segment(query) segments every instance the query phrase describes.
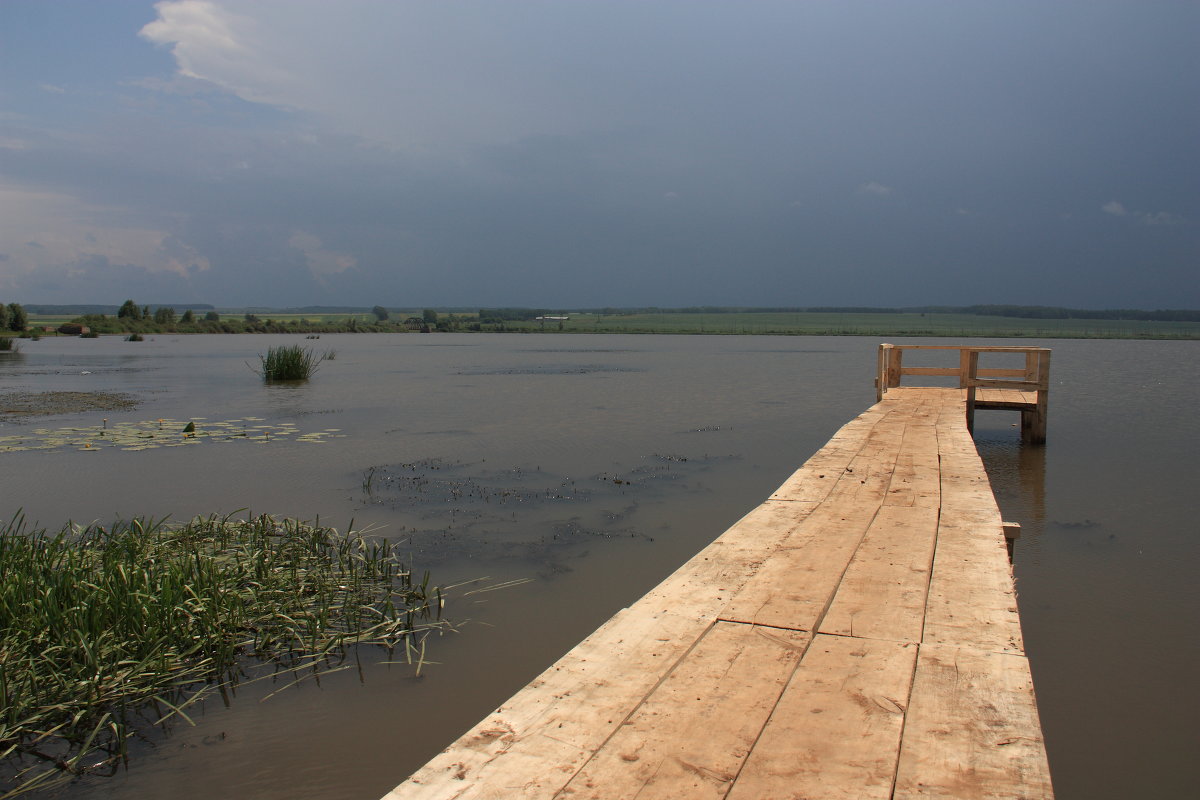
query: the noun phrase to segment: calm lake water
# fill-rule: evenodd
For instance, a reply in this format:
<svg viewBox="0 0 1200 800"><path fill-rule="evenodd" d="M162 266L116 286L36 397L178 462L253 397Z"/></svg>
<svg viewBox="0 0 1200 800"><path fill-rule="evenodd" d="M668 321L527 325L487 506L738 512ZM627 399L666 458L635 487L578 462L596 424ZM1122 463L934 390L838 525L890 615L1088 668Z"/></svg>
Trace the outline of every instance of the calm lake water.
<svg viewBox="0 0 1200 800"><path fill-rule="evenodd" d="M401 335L154 337L145 342L44 338L0 359L0 391L116 391L137 396L135 410L0 421L0 438L22 436L41 446L71 427L197 423L201 430L266 430L276 435L139 450L65 448L0 452L1 510L47 527L140 515L180 519L244 509L372 530L404 544L415 566L441 584L477 580L451 593L446 616L464 623L457 632L431 639L423 675L368 654L363 672L342 672L258 702L271 687L242 689L230 708L211 701L189 726L135 743L129 769L112 778L90 778L43 797L116 798L306 797L321 800L380 797L618 610L636 599L762 500L840 427L872 403L876 340L866 338L606 336ZM1200 663L1200 539L1196 519L1200 342L1020 341L1054 348L1048 446L1021 447L1012 412L980 412L977 438L1005 517L1023 524L1015 561L1022 616L1058 798L1200 797L1197 668ZM250 370L269 346L298 342L336 354L303 386L265 386ZM471 589L520 578L530 581L514 588L468 594Z"/></svg>

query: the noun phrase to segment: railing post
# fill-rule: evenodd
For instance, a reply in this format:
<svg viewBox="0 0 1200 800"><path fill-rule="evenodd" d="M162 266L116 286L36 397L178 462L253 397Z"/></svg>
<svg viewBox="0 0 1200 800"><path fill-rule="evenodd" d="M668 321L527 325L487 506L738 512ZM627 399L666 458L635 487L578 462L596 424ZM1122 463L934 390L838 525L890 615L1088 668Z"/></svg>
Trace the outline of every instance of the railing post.
<svg viewBox="0 0 1200 800"><path fill-rule="evenodd" d="M901 386L903 348L893 346L890 350L889 355L889 366L887 372L887 384L888 388L893 388Z"/></svg>
<svg viewBox="0 0 1200 800"><path fill-rule="evenodd" d="M891 345L886 343L881 343L878 348L877 361L877 368L875 381L876 389L876 402L881 402L886 391L886 383L888 355L891 349Z"/></svg>
<svg viewBox="0 0 1200 800"><path fill-rule="evenodd" d="M970 369L969 364L970 352L969 348L961 348L959 351L960 358L959 369L959 389L966 388L968 384L967 380Z"/></svg>
<svg viewBox="0 0 1200 800"><path fill-rule="evenodd" d="M966 386L966 421L968 432L973 433L973 428L975 411L976 391L975 381L978 372L979 350L966 349L967 357L967 365L965 378Z"/></svg>

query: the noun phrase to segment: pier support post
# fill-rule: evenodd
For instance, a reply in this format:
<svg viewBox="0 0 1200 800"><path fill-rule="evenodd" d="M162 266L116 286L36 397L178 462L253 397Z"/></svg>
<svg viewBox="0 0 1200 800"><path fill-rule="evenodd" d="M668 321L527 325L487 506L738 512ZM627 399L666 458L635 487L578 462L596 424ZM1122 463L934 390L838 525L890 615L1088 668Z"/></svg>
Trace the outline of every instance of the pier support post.
<svg viewBox="0 0 1200 800"><path fill-rule="evenodd" d="M1010 564L1013 562L1015 542L1021 536L1021 527L1020 523L1012 522L1003 522L1002 525L1005 538L1008 557Z"/></svg>
<svg viewBox="0 0 1200 800"><path fill-rule="evenodd" d="M1050 351L1045 350L1035 353L1028 353L1026 357L1026 381L1036 382L1038 387L1036 404L1034 408L1022 411L1021 418L1022 441L1031 444L1045 444L1047 434L1048 394L1049 385Z"/></svg>

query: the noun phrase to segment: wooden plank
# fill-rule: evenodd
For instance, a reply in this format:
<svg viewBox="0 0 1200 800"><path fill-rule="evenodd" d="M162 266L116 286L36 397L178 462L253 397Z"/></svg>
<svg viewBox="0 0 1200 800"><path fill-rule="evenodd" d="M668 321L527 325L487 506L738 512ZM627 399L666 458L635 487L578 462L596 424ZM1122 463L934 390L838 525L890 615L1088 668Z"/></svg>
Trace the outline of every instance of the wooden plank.
<svg viewBox="0 0 1200 800"><path fill-rule="evenodd" d="M811 457L770 496L771 500L823 501L832 490L837 478L859 454L875 425L891 411L890 407L877 405L839 430L823 448Z"/></svg>
<svg viewBox="0 0 1200 800"><path fill-rule="evenodd" d="M942 501L936 551L929 589L923 641L973 646L998 652L1024 653L1016 599L1003 534L1003 523L982 463L958 415L948 407L942 414L939 426L939 443L942 465Z"/></svg>
<svg viewBox="0 0 1200 800"><path fill-rule="evenodd" d="M614 617L444 751L386 796L386 800L430 800L544 798L556 793L615 730L711 624L707 621L668 613L632 614L626 609Z"/></svg>
<svg viewBox="0 0 1200 800"><path fill-rule="evenodd" d="M903 367L903 375L932 376L954 376L959 374L958 368L934 367Z"/></svg>
<svg viewBox="0 0 1200 800"><path fill-rule="evenodd" d="M997 652L1024 653L1015 593L1008 567L1007 550L999 523L985 526L975 522L951 519L944 513L938 529L938 541L928 595L923 638L924 642L970 645Z"/></svg>
<svg viewBox="0 0 1200 800"><path fill-rule="evenodd" d="M675 798L695 800L724 798L810 642L810 635L739 624L717 623L563 790L563 797L597 800Z"/></svg>
<svg viewBox="0 0 1200 800"><path fill-rule="evenodd" d="M926 376L956 376L960 374L960 368L938 367L904 367L903 375ZM978 376L1024 378L1027 372L1023 369L981 368L977 372Z"/></svg>
<svg viewBox="0 0 1200 800"><path fill-rule="evenodd" d="M738 591L719 615L719 619L811 631L828 605L845 569L882 502L891 475L872 448L880 445L881 437L876 437L874 444L864 445L863 451L839 477L827 500L815 508L779 546L773 555Z"/></svg>
<svg viewBox="0 0 1200 800"><path fill-rule="evenodd" d="M923 400L919 411L906 427L900 452L894 464L892 476L884 501L884 505L937 507L940 501L940 470L936 434L936 421L940 408L923 404L928 401Z"/></svg>
<svg viewBox="0 0 1200 800"><path fill-rule="evenodd" d="M970 383L979 388L987 388L1007 390L1036 390L1040 387L1037 381L1014 380L979 378L973 378Z"/></svg>
<svg viewBox="0 0 1200 800"><path fill-rule="evenodd" d="M821 633L883 639L905 642L919 642L922 635L930 573L938 527L937 508L884 506L873 521L839 585L834 599L819 628Z"/></svg>
<svg viewBox="0 0 1200 800"><path fill-rule="evenodd" d="M912 695L907 714L894 795L895 800L915 798L945 798L949 800L1009 799L1014 800L1049 800L1053 794L1028 663L1023 656L983 652L975 649L931 644L921 644Z"/></svg>
<svg viewBox="0 0 1200 800"><path fill-rule="evenodd" d="M766 798L809 798L863 800L890 798L917 649L917 645L822 635L816 636L727 797L731 800L762 800Z"/></svg>
<svg viewBox="0 0 1200 800"><path fill-rule="evenodd" d="M977 389L976 394L976 408L989 408L1022 410L1036 408L1038 400L1038 393L1034 391L1025 391L1005 389Z"/></svg>
<svg viewBox="0 0 1200 800"><path fill-rule="evenodd" d="M735 594L717 617L722 620L757 624L797 630L812 630L827 607L848 564L877 510L883 487L880 480L876 497L849 508L820 508L810 515L759 570Z"/></svg>
<svg viewBox="0 0 1200 800"><path fill-rule="evenodd" d="M636 603L630 610L640 613L669 612L711 620L771 555L786 538L808 517L815 505L811 503L768 501L756 508Z"/></svg>
<svg viewBox="0 0 1200 800"><path fill-rule="evenodd" d="M889 482L883 504L890 506L915 506L936 508L940 501L940 474L936 451L931 454L902 452L896 460L891 481Z"/></svg>

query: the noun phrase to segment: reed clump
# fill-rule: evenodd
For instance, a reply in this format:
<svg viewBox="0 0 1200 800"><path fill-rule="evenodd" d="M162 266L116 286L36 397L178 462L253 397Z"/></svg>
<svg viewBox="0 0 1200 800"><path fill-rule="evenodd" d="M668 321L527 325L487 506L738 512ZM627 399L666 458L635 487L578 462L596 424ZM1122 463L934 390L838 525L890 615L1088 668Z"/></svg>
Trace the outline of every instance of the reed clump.
<svg viewBox="0 0 1200 800"><path fill-rule="evenodd" d="M15 352L19 350L13 338L0 336L0 352Z"/></svg>
<svg viewBox="0 0 1200 800"><path fill-rule="evenodd" d="M287 345L270 348L265 356L260 356L262 376L266 382L307 380L325 357L314 353L311 349L296 345Z"/></svg>
<svg viewBox="0 0 1200 800"><path fill-rule="evenodd" d="M423 637L441 622L441 590L413 577L387 543L289 519L260 516L243 521L224 517L199 518L179 527L138 519L109 526L67 527L57 533L28 529L19 518L0 529L0 797L6 798L86 773L112 772L125 760L127 738L144 728L187 717L187 708L216 690L225 700L236 683L295 672L295 680L339 668L353 646L372 644L402 650L409 663L423 659Z"/></svg>

